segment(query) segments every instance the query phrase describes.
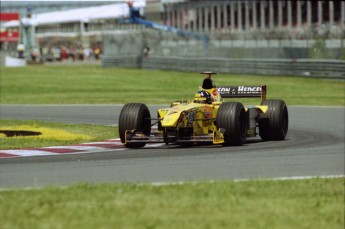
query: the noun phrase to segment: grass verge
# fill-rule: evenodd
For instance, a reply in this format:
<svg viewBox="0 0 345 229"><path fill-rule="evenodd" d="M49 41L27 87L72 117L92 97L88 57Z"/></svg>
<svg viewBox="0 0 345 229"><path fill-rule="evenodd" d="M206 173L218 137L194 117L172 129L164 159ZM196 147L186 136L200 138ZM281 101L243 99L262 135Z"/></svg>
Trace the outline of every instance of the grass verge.
<svg viewBox="0 0 345 229"><path fill-rule="evenodd" d="M192 99L202 82L204 76L197 73L190 73L166 71L116 68L103 68L99 66L30 66L19 68L1 68L1 85L0 96L2 104L122 104L130 102L140 102L148 104L169 104L174 100L185 100ZM311 78L295 77L273 76L269 77L248 75L220 74L213 77L217 85L227 86L232 85L261 85L266 84L268 88L268 99L276 98L285 100L288 105L330 105L343 106L345 97L345 80L328 80ZM260 102L246 99L239 99L245 104L255 104Z"/></svg>
<svg viewBox="0 0 345 229"><path fill-rule="evenodd" d="M221 182L205 182L158 186L134 184L100 184L96 185L82 184L66 187L49 187L41 189L0 191L0 198L0 227L13 229L20 228L80 228L88 229L99 228L257 228L344 228L344 178L338 178L334 179L323 179L268 181L263 180L236 182L231 181Z"/></svg>
<svg viewBox="0 0 345 229"><path fill-rule="evenodd" d="M76 144L86 142L99 141L116 138L118 137L117 127L82 124L72 124L54 123L39 121L10 120L9 120L0 119L0 130L26 130L42 133L37 136L25 136L7 137L3 134L0 134L0 149L14 149L33 148L49 146L55 146Z"/></svg>
<svg viewBox="0 0 345 229"><path fill-rule="evenodd" d="M181 185L158 186L131 184L82 184L66 187L49 187L41 189L0 191L0 228L149 228L344 228L344 179L313 179L300 181L262 181L198 183L188 183ZM5 104L93 104L140 102L151 104L168 104L173 100L190 99L204 78L197 73L188 73L131 69L106 69L96 66L29 66L24 68L1 68L0 103ZM285 100L288 105L344 105L345 81L335 81L294 77L269 77L220 74L215 77L216 85L268 85L268 98L279 98ZM87 133L92 138L87 141L97 141L117 137L117 131L112 127L89 125L73 125L32 121L19 121L1 120L0 128L6 126L29 126L63 130L73 134ZM0 138L0 149L24 148L74 144L81 143L83 139L73 139L67 140L51 139ZM252 100L240 100L246 103L253 104Z"/></svg>

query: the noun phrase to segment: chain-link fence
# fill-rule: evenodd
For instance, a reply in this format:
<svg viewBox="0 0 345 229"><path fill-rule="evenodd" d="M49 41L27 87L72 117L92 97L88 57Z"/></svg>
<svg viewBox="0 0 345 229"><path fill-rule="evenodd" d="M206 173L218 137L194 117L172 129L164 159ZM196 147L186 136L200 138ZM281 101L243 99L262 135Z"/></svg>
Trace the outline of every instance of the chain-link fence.
<svg viewBox="0 0 345 229"><path fill-rule="evenodd" d="M178 57L205 57L232 58L236 59L241 58L284 58L319 59L333 59L338 60L345 59L345 39L313 39L307 40L285 39L280 40L276 39L243 40L239 39L235 40L223 39L212 39L208 42L187 38L179 37L175 35L153 30L148 29L134 32L126 31L122 31L116 34L104 35L104 42L105 56L138 55L142 55L145 51L147 56L160 57L160 56L167 57L171 56Z"/></svg>
<svg viewBox="0 0 345 229"><path fill-rule="evenodd" d="M102 60L102 64L107 67L114 66L119 66L190 71L194 71L212 69L222 70L224 72L229 72L272 75L273 74L298 75L320 77L345 78L345 39L323 40L217 40L213 39L206 43L202 41L179 37L175 35L147 29L140 32L123 32L116 34L109 35L104 35L104 54Z"/></svg>

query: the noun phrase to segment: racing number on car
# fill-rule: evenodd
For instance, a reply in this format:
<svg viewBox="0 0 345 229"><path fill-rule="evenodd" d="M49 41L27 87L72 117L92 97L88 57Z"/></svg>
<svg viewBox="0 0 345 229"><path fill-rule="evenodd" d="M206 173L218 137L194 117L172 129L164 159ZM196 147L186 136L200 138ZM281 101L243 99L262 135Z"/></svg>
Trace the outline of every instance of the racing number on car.
<svg viewBox="0 0 345 229"><path fill-rule="evenodd" d="M196 111L197 110L193 110L189 112L187 116L188 122L191 123L194 121L195 121Z"/></svg>

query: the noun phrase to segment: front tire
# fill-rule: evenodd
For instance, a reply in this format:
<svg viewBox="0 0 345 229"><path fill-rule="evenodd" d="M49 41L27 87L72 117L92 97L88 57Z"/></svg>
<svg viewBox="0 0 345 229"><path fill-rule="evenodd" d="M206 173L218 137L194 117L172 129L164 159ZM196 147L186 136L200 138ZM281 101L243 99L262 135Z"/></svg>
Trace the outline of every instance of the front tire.
<svg viewBox="0 0 345 229"><path fill-rule="evenodd" d="M288 130L288 110L286 104L283 100L264 100L261 105L267 106L268 108L266 112L260 115L259 120L259 132L260 136L264 141L275 140L284 140L287 134Z"/></svg>
<svg viewBox="0 0 345 229"><path fill-rule="evenodd" d="M238 102L226 102L221 104L218 111L216 119L217 127L220 128L225 129L224 136L225 145L239 146L242 145L246 137L246 112L243 105Z"/></svg>
<svg viewBox="0 0 345 229"><path fill-rule="evenodd" d="M138 148L143 147L147 144L145 143L126 143L125 134L126 130L136 130L136 131L144 133L146 135L150 135L151 131L151 118L150 113L146 105L145 104L137 103L128 103L122 108L119 119L119 133L122 144L123 142L127 148Z"/></svg>

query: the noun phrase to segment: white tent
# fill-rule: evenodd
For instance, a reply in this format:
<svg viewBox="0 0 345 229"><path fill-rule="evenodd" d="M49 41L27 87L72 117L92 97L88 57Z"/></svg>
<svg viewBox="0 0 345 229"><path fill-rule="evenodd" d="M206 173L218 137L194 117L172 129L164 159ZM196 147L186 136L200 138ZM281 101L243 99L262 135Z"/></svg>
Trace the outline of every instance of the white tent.
<svg viewBox="0 0 345 229"><path fill-rule="evenodd" d="M37 26L47 24L56 24L72 22L88 22L94 20L125 17L129 16L129 9L126 3L117 3L115 4L104 5L93 7L89 7L67 10L50 12L33 15L32 14L32 18L24 18L20 21L26 26L32 25ZM144 8L146 4L146 0L133 0L134 7ZM3 23L2 27L19 27L19 21L11 21L6 23Z"/></svg>

